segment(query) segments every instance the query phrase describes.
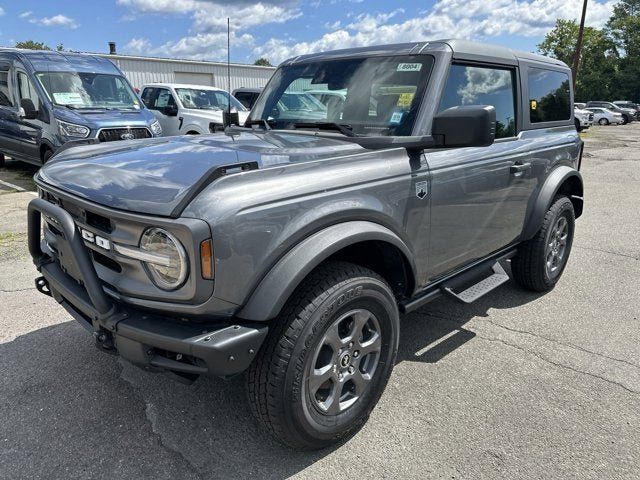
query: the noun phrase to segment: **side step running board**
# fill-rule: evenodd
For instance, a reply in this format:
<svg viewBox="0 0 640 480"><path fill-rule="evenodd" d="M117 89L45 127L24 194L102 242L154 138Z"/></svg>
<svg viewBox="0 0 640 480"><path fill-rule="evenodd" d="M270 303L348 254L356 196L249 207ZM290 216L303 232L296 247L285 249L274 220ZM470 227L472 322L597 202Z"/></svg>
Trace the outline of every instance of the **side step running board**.
<svg viewBox="0 0 640 480"><path fill-rule="evenodd" d="M469 287L462 292L456 293L453 286L443 285L441 288L442 292L463 303L467 303L468 304L473 302L509 280L509 277L499 262L495 262L492 266L493 274L487 277L475 284Z"/></svg>

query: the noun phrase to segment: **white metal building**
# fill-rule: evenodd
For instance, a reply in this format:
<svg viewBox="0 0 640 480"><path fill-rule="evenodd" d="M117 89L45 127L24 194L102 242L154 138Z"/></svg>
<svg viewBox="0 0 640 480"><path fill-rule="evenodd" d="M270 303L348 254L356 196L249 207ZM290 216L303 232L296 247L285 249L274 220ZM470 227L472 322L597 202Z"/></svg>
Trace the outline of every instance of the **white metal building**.
<svg viewBox="0 0 640 480"><path fill-rule="evenodd" d="M144 84L153 82L198 84L218 87L228 90L227 63L215 62L134 56L115 54L96 54L113 61L125 75L133 86L138 88ZM275 70L275 67L268 67L231 63L231 90L242 87L264 87Z"/></svg>

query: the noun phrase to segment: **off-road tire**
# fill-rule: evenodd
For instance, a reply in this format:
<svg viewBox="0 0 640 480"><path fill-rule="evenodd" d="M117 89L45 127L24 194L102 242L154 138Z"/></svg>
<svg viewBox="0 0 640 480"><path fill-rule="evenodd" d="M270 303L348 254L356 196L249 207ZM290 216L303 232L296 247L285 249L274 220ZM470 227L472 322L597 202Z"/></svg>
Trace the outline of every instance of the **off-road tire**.
<svg viewBox="0 0 640 480"><path fill-rule="evenodd" d="M511 266L513 277L517 284L526 289L539 292L544 292L552 290L562 275L570 254L575 228L575 216L573 204L567 196L557 196L546 213L541 227L533 238L524 242L519 246L517 254L511 261ZM553 231L560 217L565 217L568 229L565 250L561 265L558 266L557 272L552 275L548 272L547 263L547 250Z"/></svg>
<svg viewBox="0 0 640 480"><path fill-rule="evenodd" d="M398 347L399 331L399 315L396 301L390 288L382 278L371 270L346 262L331 261L321 265L306 278L293 294L278 317L272 321L269 334L246 376L248 397L252 412L262 425L281 442L296 449L305 450L319 449L345 440L354 434L364 425L383 392L394 365ZM358 308L365 308L373 310L380 326L381 347L375 372L365 392L352 406L337 414L324 416L317 409L310 392L308 371L313 364L314 354L336 320Z"/></svg>

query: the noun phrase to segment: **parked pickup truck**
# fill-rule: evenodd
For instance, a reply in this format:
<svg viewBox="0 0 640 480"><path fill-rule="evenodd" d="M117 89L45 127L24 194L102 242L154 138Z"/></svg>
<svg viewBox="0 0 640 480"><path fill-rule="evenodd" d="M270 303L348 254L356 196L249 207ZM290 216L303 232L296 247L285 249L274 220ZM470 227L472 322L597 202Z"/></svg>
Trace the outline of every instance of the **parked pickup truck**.
<svg viewBox="0 0 640 480"><path fill-rule="evenodd" d="M239 123L244 123L249 113L241 103L227 92L219 88L196 85L172 84L156 84L143 85L141 92L141 97L147 108L152 111L161 125L165 136L205 134L215 132L217 128L222 131L224 123L223 113L231 107L232 111L237 112Z"/></svg>
<svg viewBox="0 0 640 480"><path fill-rule="evenodd" d="M383 392L395 363L402 316L443 295L468 304L512 278L523 288L543 293L554 288L567 264L574 235L574 220L583 212L583 183L579 171L583 145L574 126L570 70L562 61L466 41L439 41L353 49L300 56L281 64L262 93L244 127L229 127L224 133L72 147L57 155L35 176L40 196L29 204L29 248L41 276L36 281L37 289L51 296L94 336L98 347L145 368L189 382L202 375L227 377L245 372L250 403L257 419L284 444L303 449L321 448L348 438L363 425ZM341 91L345 101L320 113L276 109L282 97L321 89Z"/></svg>

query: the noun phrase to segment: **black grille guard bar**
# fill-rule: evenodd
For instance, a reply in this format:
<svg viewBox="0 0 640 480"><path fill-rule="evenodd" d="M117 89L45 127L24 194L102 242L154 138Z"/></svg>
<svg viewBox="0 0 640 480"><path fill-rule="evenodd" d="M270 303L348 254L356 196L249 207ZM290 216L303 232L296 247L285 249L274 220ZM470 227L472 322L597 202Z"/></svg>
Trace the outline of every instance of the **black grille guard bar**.
<svg viewBox="0 0 640 480"><path fill-rule="evenodd" d="M63 232L71 249L83 283L90 300L100 317L105 318L115 314L116 308L105 293L96 272L95 268L73 219L70 214L58 206L50 203L40 198L32 200L28 206L28 248L35 264L39 271L42 265L52 261L51 257L42 251L41 244L41 214L52 217Z"/></svg>

